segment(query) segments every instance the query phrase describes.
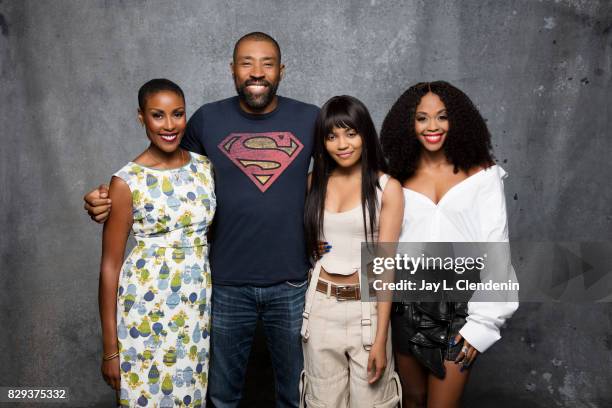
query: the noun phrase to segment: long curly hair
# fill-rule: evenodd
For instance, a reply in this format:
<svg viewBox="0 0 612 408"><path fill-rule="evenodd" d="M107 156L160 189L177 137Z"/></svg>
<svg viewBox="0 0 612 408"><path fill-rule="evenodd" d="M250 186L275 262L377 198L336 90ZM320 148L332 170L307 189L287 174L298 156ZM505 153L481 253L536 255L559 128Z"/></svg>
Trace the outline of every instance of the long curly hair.
<svg viewBox="0 0 612 408"><path fill-rule="evenodd" d="M436 94L445 105L449 122L449 130L443 146L445 155L449 162L453 164L455 173L461 170L466 172L475 167L479 166L488 167L494 164L494 157L492 153L491 137L485 121L473 103L466 94L449 83L444 81L418 83L407 89L394 104L385 118L381 130L381 143L388 162L389 174L403 183L413 175L417 168L423 148L415 133L415 115L416 109L423 96L429 92Z"/></svg>

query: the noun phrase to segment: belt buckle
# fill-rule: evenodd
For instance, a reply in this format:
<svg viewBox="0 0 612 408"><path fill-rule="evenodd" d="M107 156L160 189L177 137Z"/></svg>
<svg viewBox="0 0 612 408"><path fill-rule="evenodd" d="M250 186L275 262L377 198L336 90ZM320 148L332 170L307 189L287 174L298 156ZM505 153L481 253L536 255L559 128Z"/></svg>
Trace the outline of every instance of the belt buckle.
<svg viewBox="0 0 612 408"><path fill-rule="evenodd" d="M354 291L355 287L351 285L337 285L335 289L336 299L339 301L345 301L350 300L354 298ZM342 295L341 293L348 290L353 288L353 296L352 298L348 297L341 297Z"/></svg>

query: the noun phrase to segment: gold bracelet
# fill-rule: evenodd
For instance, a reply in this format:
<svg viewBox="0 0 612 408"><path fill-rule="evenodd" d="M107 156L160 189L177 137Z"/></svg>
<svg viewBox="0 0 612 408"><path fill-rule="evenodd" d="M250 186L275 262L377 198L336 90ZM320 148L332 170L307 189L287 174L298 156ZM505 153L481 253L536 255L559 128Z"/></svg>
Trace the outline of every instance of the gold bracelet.
<svg viewBox="0 0 612 408"><path fill-rule="evenodd" d="M104 361L109 361L119 356L119 352L118 351L116 352L108 355L104 355L103 358Z"/></svg>

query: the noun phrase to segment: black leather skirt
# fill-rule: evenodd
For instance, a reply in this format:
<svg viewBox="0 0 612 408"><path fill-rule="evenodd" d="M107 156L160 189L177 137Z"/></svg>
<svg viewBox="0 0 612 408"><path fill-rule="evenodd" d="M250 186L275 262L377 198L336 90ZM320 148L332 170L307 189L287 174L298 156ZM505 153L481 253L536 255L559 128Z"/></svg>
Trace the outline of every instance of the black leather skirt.
<svg viewBox="0 0 612 408"><path fill-rule="evenodd" d="M438 378L445 378L444 360L455 360L463 345L463 341L451 346L449 341L455 337L466 322L467 302L443 302L421 302L399 303L394 304L391 318L393 347L395 352L412 355Z"/></svg>

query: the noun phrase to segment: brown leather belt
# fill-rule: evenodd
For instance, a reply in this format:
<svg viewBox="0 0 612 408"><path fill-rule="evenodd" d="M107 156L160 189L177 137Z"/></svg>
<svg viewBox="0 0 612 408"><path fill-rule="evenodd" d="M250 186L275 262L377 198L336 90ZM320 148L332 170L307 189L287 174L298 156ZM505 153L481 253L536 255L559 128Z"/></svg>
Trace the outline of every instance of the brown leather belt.
<svg viewBox="0 0 612 408"><path fill-rule="evenodd" d="M319 279L316 286L316 291L327 294L328 292L328 285L330 288L330 295L334 297L339 301L354 300L361 300L360 292L360 288L359 284L338 285L324 281Z"/></svg>

